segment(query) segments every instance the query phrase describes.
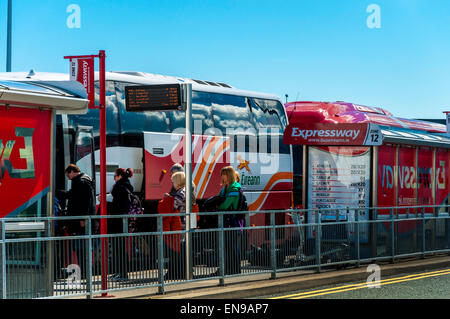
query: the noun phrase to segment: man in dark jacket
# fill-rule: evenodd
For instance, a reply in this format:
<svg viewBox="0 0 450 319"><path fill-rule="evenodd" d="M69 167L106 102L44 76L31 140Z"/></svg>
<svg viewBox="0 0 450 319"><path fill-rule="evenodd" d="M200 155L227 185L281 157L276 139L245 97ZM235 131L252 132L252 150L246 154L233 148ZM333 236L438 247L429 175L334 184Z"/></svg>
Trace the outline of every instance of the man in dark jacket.
<svg viewBox="0 0 450 319"><path fill-rule="evenodd" d="M81 172L78 166L71 164L65 170L66 177L72 181L71 189L63 196L68 199L67 208L67 216L80 216L93 215L95 212L95 193L94 184L91 178L86 174ZM73 220L68 223L68 231L70 235L85 235L85 220Z"/></svg>
<svg viewBox="0 0 450 319"><path fill-rule="evenodd" d="M95 187L91 178L86 174L81 172L80 168L73 164L71 164L66 168L65 173L68 179L71 180L71 189L67 192L65 191L59 192L58 196L62 199L68 199L67 208L67 216L86 216L95 214ZM72 249L76 252L77 260L72 260L71 263L76 264L80 267L82 277L86 279L86 258L85 254L87 241L83 239L79 239L71 241ZM81 219L76 219L67 221L67 231L70 236L82 235L86 235L85 224L85 220Z"/></svg>

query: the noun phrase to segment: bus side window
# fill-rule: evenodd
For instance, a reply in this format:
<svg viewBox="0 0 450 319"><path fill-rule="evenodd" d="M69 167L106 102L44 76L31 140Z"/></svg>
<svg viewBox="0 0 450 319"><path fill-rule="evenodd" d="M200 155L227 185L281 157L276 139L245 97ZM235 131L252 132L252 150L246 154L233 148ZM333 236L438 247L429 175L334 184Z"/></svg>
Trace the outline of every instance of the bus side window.
<svg viewBox="0 0 450 319"><path fill-rule="evenodd" d="M110 146L118 145L120 132L119 131L119 120L115 88L113 81L106 81L106 120L107 124L106 128L107 132L107 145ZM94 134L97 138L96 141L96 148L99 147L99 109L89 109L87 114L69 116L69 119L74 119L72 126L80 125L85 126L92 126ZM99 96L99 83L95 82L95 104L100 105Z"/></svg>
<svg viewBox="0 0 450 319"><path fill-rule="evenodd" d="M192 91L192 104L193 130L194 134L216 135L217 133L214 126L213 115L211 104L211 98L210 93L204 92Z"/></svg>
<svg viewBox="0 0 450 319"><path fill-rule="evenodd" d="M277 101L271 100L251 98L252 106L252 111L254 118L255 122L255 126L259 129L264 128L269 128L277 130L281 133L283 133L286 122L284 110L283 106Z"/></svg>
<svg viewBox="0 0 450 319"><path fill-rule="evenodd" d="M279 153L288 154L290 153L289 146L283 144L283 133L287 123L283 105L279 101L263 99L251 98L251 108L255 127L257 128L259 137L258 142L258 152L263 153Z"/></svg>
<svg viewBox="0 0 450 319"><path fill-rule="evenodd" d="M119 113L114 83L113 81L106 81L106 118L107 126L106 124L107 136L107 146L115 146L119 145L120 128L119 117Z"/></svg>
<svg viewBox="0 0 450 319"><path fill-rule="evenodd" d="M241 134L248 132L256 133L256 131L250 120L249 108L246 101L246 97L211 93L211 100L214 123L215 127L221 130L223 135L232 134L238 130Z"/></svg>
<svg viewBox="0 0 450 319"><path fill-rule="evenodd" d="M184 134L185 130L185 112L181 111L167 111L169 112L165 112L169 120L170 125L169 130L170 132L174 132L174 131L179 133Z"/></svg>
<svg viewBox="0 0 450 319"><path fill-rule="evenodd" d="M201 134L210 135L216 135L217 133L214 129L214 125L212 113L210 93L204 92L192 91L192 119L191 126L194 134L203 135ZM177 129L182 129L179 133L184 134L185 124L185 112L180 112L175 111L171 112L167 112L170 119L171 129L170 131L172 132Z"/></svg>
<svg viewBox="0 0 450 319"><path fill-rule="evenodd" d="M92 127L86 126L78 126L76 132L74 143L74 163L79 166L82 171L87 174L95 181L95 163L94 152L95 148L94 143L94 139ZM86 160L86 158L89 159L91 160Z"/></svg>
<svg viewBox="0 0 450 319"><path fill-rule="evenodd" d="M114 85L114 81L106 81L106 119L107 123L106 130L107 137L106 138L108 147L119 145L120 128L119 130L119 115ZM99 137L100 133L99 126L99 109L89 109L87 114L76 115L76 114L68 116L68 128L73 140L77 126L91 126L93 130L95 149L99 149ZM96 105L99 105L99 83L95 82L95 101ZM73 153L71 153L70 163L74 163ZM71 143L71 150L73 150L73 143Z"/></svg>

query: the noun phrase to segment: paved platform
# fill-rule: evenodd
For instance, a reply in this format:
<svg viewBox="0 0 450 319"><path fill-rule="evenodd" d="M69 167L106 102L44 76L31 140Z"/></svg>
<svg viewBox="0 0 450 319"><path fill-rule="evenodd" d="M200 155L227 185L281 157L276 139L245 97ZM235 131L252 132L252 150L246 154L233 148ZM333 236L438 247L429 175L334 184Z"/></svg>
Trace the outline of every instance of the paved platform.
<svg viewBox="0 0 450 319"><path fill-rule="evenodd" d="M218 279L180 284L169 285L165 286L165 295L158 294L158 288L144 288L110 293L110 298L139 299L241 299L287 292L302 289L308 289L333 284L338 284L353 281L366 281L370 273L366 272L368 264L362 264L360 268L352 266L343 270L325 269L320 273L313 271L295 271L277 274L277 279L271 279L270 273L241 277L229 278L225 279L225 285L220 287ZM393 264L386 262L380 262L376 263L381 267L381 277L409 273L418 272L426 270L450 268L450 256L446 255L429 256L424 259L419 258L398 260Z"/></svg>

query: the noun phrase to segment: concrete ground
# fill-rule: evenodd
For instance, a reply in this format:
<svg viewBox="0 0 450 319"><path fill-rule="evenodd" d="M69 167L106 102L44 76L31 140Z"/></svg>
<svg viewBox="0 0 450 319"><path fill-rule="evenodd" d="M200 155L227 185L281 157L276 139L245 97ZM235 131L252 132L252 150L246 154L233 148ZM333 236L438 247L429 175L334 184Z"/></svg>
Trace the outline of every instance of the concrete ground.
<svg viewBox="0 0 450 319"><path fill-rule="evenodd" d="M338 271L333 269L323 270L320 274L313 271L294 271L283 273L278 273L276 279L271 279L271 273L225 279L225 285L220 287L218 279L171 285L165 286L165 295L159 295L157 287L113 292L109 293L108 298L133 299L241 299L267 295L274 295L301 289L309 289L322 286L357 281L366 280L371 273L367 271L367 263L358 268L354 267ZM382 262L377 263L381 268L381 276L390 276L441 268L450 267L450 256L446 255L429 256L424 259L417 258L400 260L393 264Z"/></svg>

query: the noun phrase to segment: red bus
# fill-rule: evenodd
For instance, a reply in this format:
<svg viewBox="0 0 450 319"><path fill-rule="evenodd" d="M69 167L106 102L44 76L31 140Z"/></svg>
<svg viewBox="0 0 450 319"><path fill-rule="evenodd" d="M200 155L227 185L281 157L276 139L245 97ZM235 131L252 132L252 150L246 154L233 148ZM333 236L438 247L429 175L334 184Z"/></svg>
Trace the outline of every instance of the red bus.
<svg viewBox="0 0 450 319"><path fill-rule="evenodd" d="M314 209L338 208L344 211L349 207L360 207L359 220L389 219L392 213L395 217L404 218L420 215L422 211L411 206L438 205L423 210L424 214L436 216L448 216L448 210L444 205L449 205L450 157L450 136L445 125L423 121L399 118L384 109L341 102L294 102L286 104L289 122L284 141L288 144L303 144L293 146L294 190L296 204L301 202L305 208ZM396 223L396 247L401 251L407 252L418 248L420 237L417 233L419 223L412 221ZM378 247L387 247L383 244L388 238L390 223L385 223L383 228L371 228L367 225L361 229L361 243L372 249L372 254L384 254ZM432 222L426 224L426 237L440 239L443 246L448 248L450 231L448 223ZM372 131L377 132L376 139L365 143L364 137ZM324 220L336 220L336 214L323 214ZM314 222L314 215L309 213L307 220ZM378 207L378 210L363 210L369 207ZM354 218L355 210L347 218ZM379 139L378 143L369 143Z"/></svg>

